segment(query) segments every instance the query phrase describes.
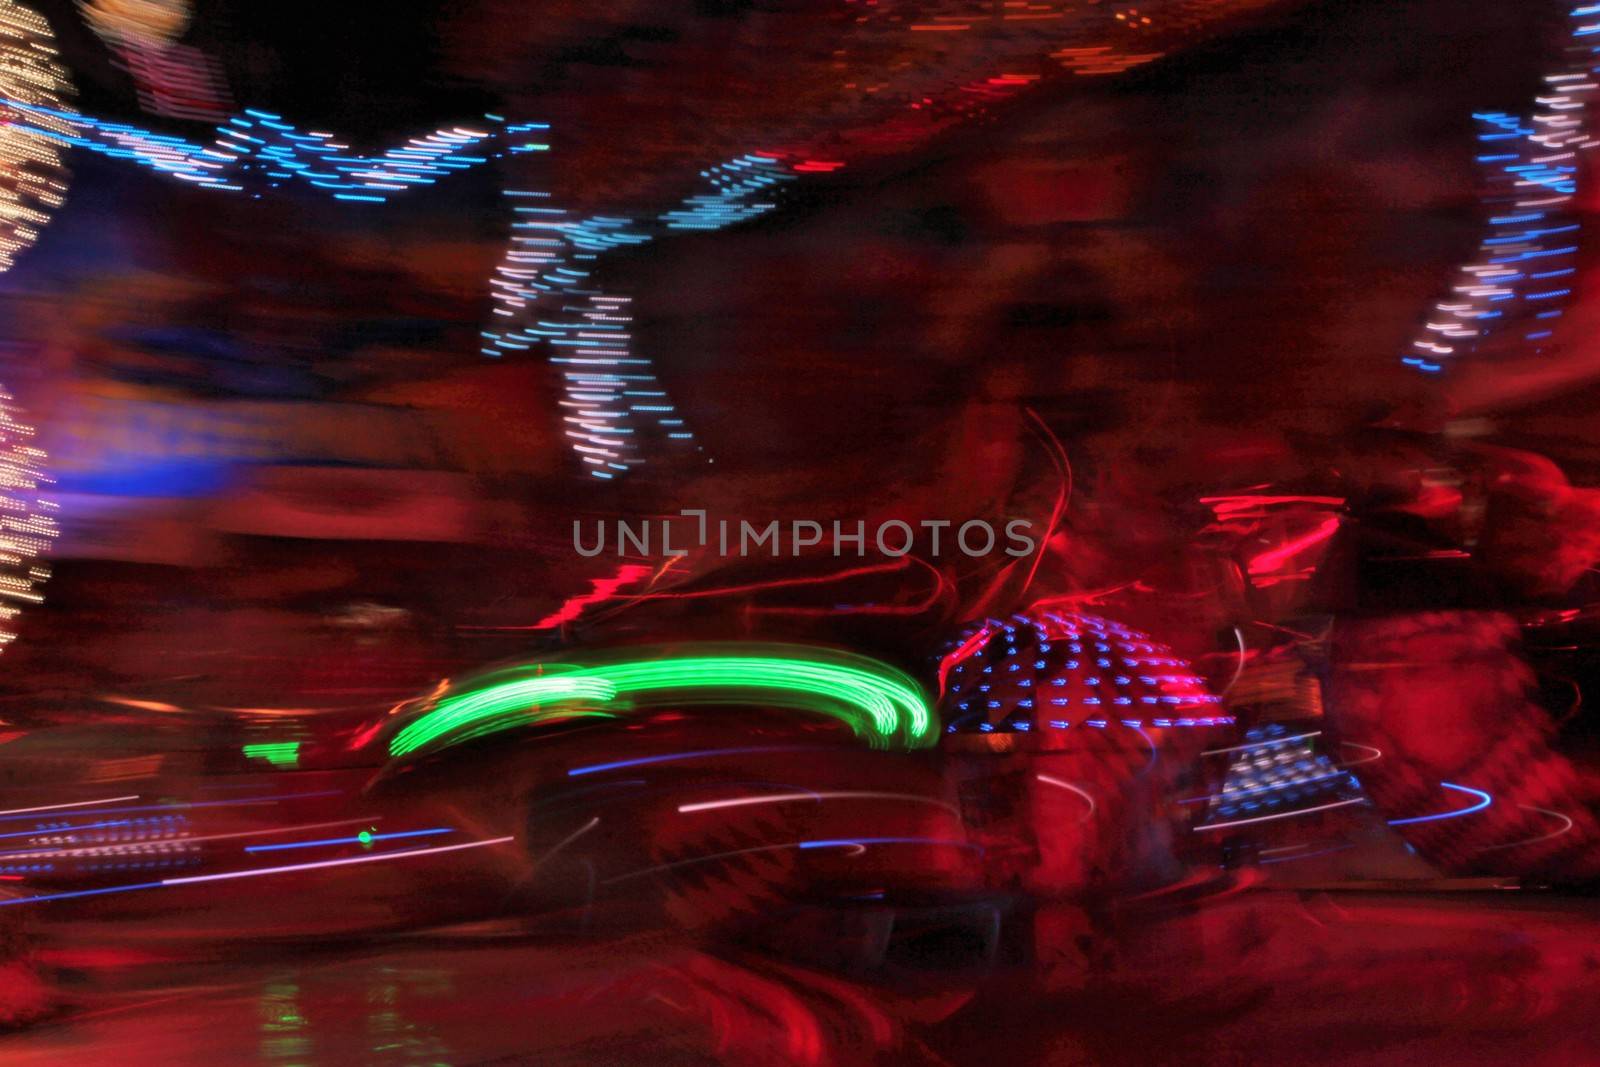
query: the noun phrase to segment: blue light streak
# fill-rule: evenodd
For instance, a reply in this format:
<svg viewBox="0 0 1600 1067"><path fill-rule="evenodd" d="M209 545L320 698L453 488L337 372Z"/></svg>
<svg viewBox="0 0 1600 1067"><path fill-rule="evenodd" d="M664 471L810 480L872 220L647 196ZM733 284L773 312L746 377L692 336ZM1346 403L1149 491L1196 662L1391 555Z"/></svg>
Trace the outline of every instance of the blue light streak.
<svg viewBox="0 0 1600 1067"><path fill-rule="evenodd" d="M1474 804L1467 807L1446 812L1391 820L1387 821L1389 826L1410 825L1460 817L1485 809L1493 802L1492 796L1485 791L1469 787L1441 781L1442 787L1475 796L1480 799Z"/></svg>
<svg viewBox="0 0 1600 1067"><path fill-rule="evenodd" d="M797 847L802 850L826 848L859 847L875 845L902 844L944 846L981 851L982 847L962 840L927 837L856 837L858 838L814 840L799 842Z"/></svg>
<svg viewBox="0 0 1600 1067"><path fill-rule="evenodd" d="M249 846L243 850L247 853L268 852L337 845L356 844L365 844L378 841L406 839L447 834L455 832L454 828L435 828L422 830L377 834L357 835L308 841Z"/></svg>
<svg viewBox="0 0 1600 1067"><path fill-rule="evenodd" d="M796 751L821 751L809 746L762 746L756 747L732 748L701 750L631 759L568 769L567 776L574 777L619 769L716 756Z"/></svg>

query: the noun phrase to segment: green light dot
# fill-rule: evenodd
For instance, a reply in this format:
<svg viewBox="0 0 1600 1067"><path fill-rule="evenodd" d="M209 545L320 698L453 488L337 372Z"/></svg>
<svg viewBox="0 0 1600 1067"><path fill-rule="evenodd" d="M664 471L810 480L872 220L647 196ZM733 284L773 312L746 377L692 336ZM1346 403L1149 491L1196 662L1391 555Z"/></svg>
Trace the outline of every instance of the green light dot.
<svg viewBox="0 0 1600 1067"><path fill-rule="evenodd" d="M371 831L363 830L357 834L358 840L363 847L370 847L373 840L373 835Z"/></svg>

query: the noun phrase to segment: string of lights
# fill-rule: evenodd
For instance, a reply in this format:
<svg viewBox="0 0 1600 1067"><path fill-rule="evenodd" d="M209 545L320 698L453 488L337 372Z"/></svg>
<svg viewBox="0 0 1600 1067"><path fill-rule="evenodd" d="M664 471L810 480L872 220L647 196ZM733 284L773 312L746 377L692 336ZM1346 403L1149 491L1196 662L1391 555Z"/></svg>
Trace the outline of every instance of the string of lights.
<svg viewBox="0 0 1600 1067"><path fill-rule="evenodd" d="M1437 374L1460 358L1501 344L1528 345L1535 354L1546 351L1573 291L1580 225L1572 209L1577 189L1580 153L1600 143L1591 127L1599 48L1591 43L1600 33L1600 4L1574 7L1568 15L1570 41L1558 70L1543 77L1543 88L1529 117L1486 111L1473 115L1480 125L1478 162L1485 170L1483 201L1488 214L1486 233L1472 259L1457 270L1447 296L1436 302L1401 362L1423 373Z"/></svg>
<svg viewBox="0 0 1600 1067"><path fill-rule="evenodd" d="M255 197L290 183L303 184L341 200L384 203L396 194L433 184L444 177L488 162L499 151L546 151L548 145L527 136L549 128L543 123L509 123L499 116L487 115L476 125L441 128L374 155L353 154L350 146L324 131L303 131L274 113L249 108L218 126L212 143L201 144L177 135L158 133L130 124L110 121L9 95L1 103L13 110L12 125L37 140L75 147L132 163L204 188L249 193Z"/></svg>
<svg viewBox="0 0 1600 1067"><path fill-rule="evenodd" d="M608 480L643 461L636 431L650 425L670 442L686 444L695 440L657 378L651 360L636 353L630 331L629 296L609 295L593 286L594 262L610 251L641 245L667 233L716 230L752 219L775 209L774 189L796 175L774 155L748 154L702 171L710 191L692 195L661 215L644 219L609 214L577 218L551 203L548 191L506 190L513 218L507 250L490 281L495 320L483 333L482 353L495 358L543 344L563 373L563 431L590 475ZM249 109L219 125L210 145L11 97L14 124L35 140L84 149L205 188L260 197L285 186L308 187L342 201L377 203L507 155L548 150L545 123L509 123L500 115L485 114L479 123L439 129L377 154L360 155L325 131L303 131L271 112Z"/></svg>
<svg viewBox="0 0 1600 1067"><path fill-rule="evenodd" d="M651 361L638 353L632 344L628 297L609 295L592 287L592 264L608 251L641 245L667 232L718 230L760 216L777 206L770 193L795 175L774 156L748 154L701 171L711 191L690 196L678 206L647 222L606 214L574 219L563 209L549 205L550 193L530 190L507 190L514 219L509 246L490 283L495 302L493 327L483 332L482 354L495 358L542 343L560 354L550 357L563 371L563 432L591 476L610 480L643 460L637 430L652 424L666 440L680 445L695 440L657 379Z"/></svg>
<svg viewBox="0 0 1600 1067"><path fill-rule="evenodd" d="M18 256L32 246L53 213L65 200L68 176L62 162L60 138L69 135L74 114L65 100L71 93L70 75L56 59L53 35L47 21L33 10L7 0L0 0L0 271L9 270ZM36 114L23 111L30 108L42 109Z"/></svg>
<svg viewBox="0 0 1600 1067"><path fill-rule="evenodd" d="M831 172L844 162L813 159L810 147L741 154L699 172L708 187L659 215L570 217L541 191L507 190L514 219L506 253L490 281L494 316L482 333L482 353L498 357L543 344L563 373L562 422L569 445L590 476L610 481L643 461L642 431L650 430L673 445L688 446L696 440L658 380L651 361L638 353L629 330L628 299L594 287L592 263L607 251L643 244L665 233L718 230L772 211L776 187L802 173ZM7 91L13 132L18 141L58 158L61 146L77 147L142 166L195 185L261 197L284 186L313 187L340 200L377 203L490 160L547 150L543 123L514 124L490 113L469 125L440 129L377 155L359 155L325 131L301 131L272 112L249 109L222 122L211 145L77 114L51 95ZM162 73L194 15L189 0L78 0L89 27L120 54L160 59L146 72L177 87L172 91L140 85L145 109L181 118L212 118L224 97L219 74L209 81L197 70ZM889 121L844 142L856 146L898 144L965 117L1038 80L1039 74L978 75L994 59L990 46L961 50L964 60L939 75L960 85L947 101L912 93ZM1130 8L1090 18L1095 33L1118 41L1096 45L1092 64L1068 48L1058 58L1073 73L1090 73L1135 42L1140 62L1161 54L1152 33L1187 32L1214 13L1191 0L1165 6L1160 20ZM1053 23L1066 14L1053 5L1028 3L983 17L935 18L908 26L912 36L975 31L994 36L993 46L1033 55L1063 31ZM48 39L49 25L32 13L8 3L38 36ZM897 16L883 27L900 37L907 29ZM69 82L58 66L52 74L63 91ZM867 99L881 87L862 85ZM866 9L863 22L883 14Z"/></svg>
<svg viewBox="0 0 1600 1067"><path fill-rule="evenodd" d="M31 443L35 430L22 421L20 410L9 394L0 388L0 649L16 638L16 622L24 606L43 601L41 590L51 571L42 558L58 531L56 502L40 495L40 486L48 481L43 471L44 453Z"/></svg>
<svg viewBox="0 0 1600 1067"><path fill-rule="evenodd" d="M1315 747L1320 731L1293 734L1281 723L1272 722L1251 728L1245 735L1246 744L1231 747L1232 756L1220 794L1195 799L1209 802L1205 821L1195 829L1202 832L1218 822L1237 826L1238 821L1272 813L1326 810L1331 801L1349 801L1362 795L1357 777L1336 765Z"/></svg>
<svg viewBox="0 0 1600 1067"><path fill-rule="evenodd" d="M949 643L937 670L944 687L945 733L1027 733L1066 730L1073 726L1145 728L1214 727L1234 722L1192 669L1168 647L1113 620L1080 613L1051 611L987 620L964 631Z"/></svg>

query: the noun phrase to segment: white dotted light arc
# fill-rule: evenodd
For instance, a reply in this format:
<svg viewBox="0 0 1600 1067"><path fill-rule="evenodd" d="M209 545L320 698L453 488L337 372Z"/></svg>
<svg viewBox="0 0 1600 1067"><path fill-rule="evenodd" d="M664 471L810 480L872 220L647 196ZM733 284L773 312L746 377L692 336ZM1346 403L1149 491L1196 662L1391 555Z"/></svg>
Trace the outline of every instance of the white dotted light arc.
<svg viewBox="0 0 1600 1067"><path fill-rule="evenodd" d="M0 649L15 639L15 623L24 606L42 601L41 588L50 575L42 557L57 532L54 503L39 496L40 486L48 481L42 469L45 454L32 443L35 430L20 419L21 412L10 395L0 389Z"/></svg>
<svg viewBox="0 0 1600 1067"><path fill-rule="evenodd" d="M9 0L0 0L0 272L10 269L17 257L31 247L67 194L67 173L61 162L62 145L46 134L69 132L71 82L66 70L57 61L50 25L39 13ZM25 606L42 600L40 589L50 573L41 558L57 531L54 503L39 497L39 486L47 481L42 468L45 454L33 444L34 429L25 423L12 396L0 388L0 649L14 640L16 620ZM50 114L29 117L27 127L19 124L20 113L14 103L49 109Z"/></svg>
<svg viewBox="0 0 1600 1067"><path fill-rule="evenodd" d="M72 127L66 117L72 113L65 99L72 90L67 72L57 61L50 25L35 11L7 0L0 0L0 271L10 269L17 256L31 247L54 210L63 204L67 188L67 173L61 162L62 144L40 132L69 133ZM50 109L48 114L29 116L26 124L20 123L16 103Z"/></svg>

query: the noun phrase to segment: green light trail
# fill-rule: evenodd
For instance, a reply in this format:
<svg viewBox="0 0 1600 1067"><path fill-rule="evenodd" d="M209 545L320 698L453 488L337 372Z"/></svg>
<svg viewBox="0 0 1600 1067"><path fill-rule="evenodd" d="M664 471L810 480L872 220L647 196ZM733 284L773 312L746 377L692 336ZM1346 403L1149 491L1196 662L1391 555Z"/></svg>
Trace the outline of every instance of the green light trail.
<svg viewBox="0 0 1600 1067"><path fill-rule="evenodd" d="M245 744L242 748L242 753L245 757L264 759L275 767L292 768L298 766L298 752L301 742L278 742Z"/></svg>
<svg viewBox="0 0 1600 1067"><path fill-rule="evenodd" d="M931 744L931 712L915 682L900 671L874 660L818 648L719 645L696 652L677 651L653 657L597 665L535 664L523 669L542 671L535 676L497 677L468 689L444 696L392 736L389 747L390 757L400 757L535 723L580 718L611 718L654 704L762 703L813 712L841 720L875 747L921 748Z"/></svg>

